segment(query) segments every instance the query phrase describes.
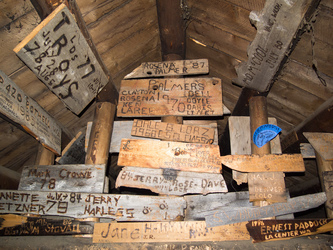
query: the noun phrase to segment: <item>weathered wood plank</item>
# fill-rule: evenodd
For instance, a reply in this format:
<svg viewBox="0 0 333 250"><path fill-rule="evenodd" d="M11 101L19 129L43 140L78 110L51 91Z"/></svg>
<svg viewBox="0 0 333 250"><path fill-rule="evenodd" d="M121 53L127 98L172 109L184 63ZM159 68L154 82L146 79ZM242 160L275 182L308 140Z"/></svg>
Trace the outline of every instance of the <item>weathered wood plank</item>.
<svg viewBox="0 0 333 250"><path fill-rule="evenodd" d="M174 222L156 222L134 223L96 223L94 228L93 243L102 243L125 242L129 243L134 242L180 242L213 241L247 240L249 239L249 235L247 231L244 223L239 223L239 224L216 227L209 229L206 226L205 221L178 221Z"/></svg>
<svg viewBox="0 0 333 250"><path fill-rule="evenodd" d="M46 147L59 155L61 151L61 128L53 118L41 107L34 100L30 98L7 76L0 70L0 108L1 112L13 121L21 125L26 131L37 139Z"/></svg>
<svg viewBox="0 0 333 250"><path fill-rule="evenodd" d="M132 166L152 168L168 168L176 170L213 173L220 173L222 166L220 162L219 149L218 145L204 144L183 143L175 142L159 141L139 140L123 139L121 143L121 147L118 160L118 165L123 166Z"/></svg>
<svg viewBox="0 0 333 250"><path fill-rule="evenodd" d="M152 62L145 62L124 77L124 79L141 78L153 77L164 76L176 76L189 75L204 74L208 74L209 70L208 59L197 59L195 60L178 60L174 61Z"/></svg>
<svg viewBox="0 0 333 250"><path fill-rule="evenodd" d="M164 140L182 142L198 143L211 144L214 142L214 129L188 125L167 123L168 122L157 122L150 120L139 120L135 119L133 125L131 133L132 136L145 137Z"/></svg>
<svg viewBox="0 0 333 250"><path fill-rule="evenodd" d="M326 201L326 196L324 192L320 193L301 196L292 198L286 203L277 203L270 205L262 207L244 208L224 208L217 211L205 217L207 227L211 227L224 225L237 223L245 221L261 219L278 215L303 211L316 207L322 204Z"/></svg>
<svg viewBox="0 0 333 250"><path fill-rule="evenodd" d="M151 117L172 115L187 116L219 116L223 115L222 92L221 80L217 78L170 78L166 79L136 80L123 80L121 83L117 113L118 117Z"/></svg>
<svg viewBox="0 0 333 250"><path fill-rule="evenodd" d="M178 216L183 216L183 210L186 206L185 200L181 197L165 197L124 195L106 194L101 194L66 192L46 192L26 191L0 190L0 213L7 213L24 214L26 213L40 215L52 215L65 216L79 218L89 218L93 217L113 219L119 221L154 221L173 220Z"/></svg>
<svg viewBox="0 0 333 250"><path fill-rule="evenodd" d="M333 175L333 171L324 171L323 173L322 171L323 179L324 191L325 191L327 198L326 207L332 211L333 211Z"/></svg>
<svg viewBox="0 0 333 250"><path fill-rule="evenodd" d="M194 194L199 193L203 194L228 192L228 190L223 177L221 174L203 173L180 171L169 169L156 169L132 167L124 167L119 174L116 183L116 188L122 186L138 188L149 189L156 193L170 195L175 195Z"/></svg>
<svg viewBox="0 0 333 250"><path fill-rule="evenodd" d="M310 143L301 143L300 146L300 150L303 158L315 158L315 153L314 149Z"/></svg>
<svg viewBox="0 0 333 250"><path fill-rule="evenodd" d="M222 164L234 170L242 172L304 172L305 168L303 158L301 154L295 154L291 155L291 154L276 155L270 154L272 155L236 155L222 156L221 159Z"/></svg>
<svg viewBox="0 0 333 250"><path fill-rule="evenodd" d="M333 133L319 133L309 132L305 132L302 134L306 137L313 147L321 156L324 160L333 160Z"/></svg>
<svg viewBox="0 0 333 250"><path fill-rule="evenodd" d="M10 214L0 215L0 236L27 236L66 235L74 235L93 234L94 229L93 223L86 221L81 221L70 219L56 219L36 217L29 217Z"/></svg>
<svg viewBox="0 0 333 250"><path fill-rule="evenodd" d="M51 165L49 166L28 166L24 167L22 172L18 190L41 191L57 191L82 192L103 193L105 173L105 165Z"/></svg>
<svg viewBox="0 0 333 250"><path fill-rule="evenodd" d="M14 48L14 51L18 56L36 75L51 91L55 93L64 104L76 114L80 113L108 82L108 79L78 27L72 15L64 4L62 4L36 27L31 34L24 39L21 43ZM75 74L69 73L73 71Z"/></svg>
<svg viewBox="0 0 333 250"><path fill-rule="evenodd" d="M56 163L57 161L60 165L71 164L84 164L86 154L84 148L85 138L85 134L80 131L71 141L64 149L62 152L62 156L57 158L56 159Z"/></svg>
<svg viewBox="0 0 333 250"><path fill-rule="evenodd" d="M299 219L295 220L257 220L251 221L246 224L247 229L252 238L255 243L264 241L277 240L283 240L290 239L296 237L312 235L328 232L333 230L333 223L332 219L315 219L311 220L307 219Z"/></svg>
<svg viewBox="0 0 333 250"><path fill-rule="evenodd" d="M238 76L235 82L240 85L254 89L260 92L268 91L274 80L276 74L283 63L283 60L289 52L293 41L299 29L303 27L303 20L308 10L312 4L319 1L304 0L293 2L286 2L282 0L271 0L266 2L264 7L261 13L251 12L250 17L251 21L257 26L257 35L251 44L248 49L248 54L249 60L245 63L240 64L236 70Z"/></svg>

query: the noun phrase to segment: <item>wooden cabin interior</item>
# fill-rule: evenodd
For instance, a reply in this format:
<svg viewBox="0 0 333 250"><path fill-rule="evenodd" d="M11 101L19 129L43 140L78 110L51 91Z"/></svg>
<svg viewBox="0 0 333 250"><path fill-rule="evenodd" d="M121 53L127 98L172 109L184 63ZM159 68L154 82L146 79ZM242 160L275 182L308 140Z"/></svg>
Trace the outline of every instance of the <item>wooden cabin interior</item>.
<svg viewBox="0 0 333 250"><path fill-rule="evenodd" d="M133 117L121 117L115 109L119 103L120 88L123 78L145 62L209 59L209 73L199 76L184 76L185 80L191 77L218 78L222 83L223 115L193 117L184 116L182 121L203 120L207 123L215 122L219 148L221 157L236 154L231 147L231 118L250 116L249 103L252 97L263 97L268 116L276 119L276 125L281 128L279 136L282 154L301 154L301 148L310 144L303 132L331 134L333 130L333 0L304 0L300 1L280 0L212 0L208 1L180 0L63 0L0 0L0 6L0 70L28 96L39 104L55 121L61 129L61 150L67 149L81 132L85 137L88 123L93 122L92 129L96 129L95 123L99 112L109 112L109 126L104 127L110 131L115 128L114 123L130 121ZM61 3L65 3L73 14L80 29L101 66L101 71L107 75L108 82L96 97L75 113L30 69L14 49L56 9ZM312 236L304 236L289 240L254 243L250 240L219 240L151 242L93 243L92 234L77 236L37 236L10 236L2 233L0 244L6 249L29 248L81 248L97 249L101 248L122 249L237 249L245 247L251 249L276 248L332 249L333 239L328 232ZM48 165L58 165L59 156L42 146L39 136L27 132L24 126L11 118L1 109L0 128L0 186L2 190L17 190L20 177L25 166ZM323 191L321 180L320 156L317 151L308 157L303 157L305 172L284 174L285 187L291 198ZM105 161L109 187L105 192L110 194L157 195L152 192L138 188L115 188L115 182L123 165L118 164L118 153L107 153ZM249 184L233 180L232 170L223 165L222 174L229 192L246 192ZM316 208L294 214L295 219L332 218L330 213L326 213L324 203ZM296 26L296 30L284 33L287 45L262 34L285 28L285 24ZM86 160L90 156L80 149L82 162L71 162L65 164L105 164L92 159ZM260 26L267 7L272 5L271 26ZM259 41L274 48L283 47L281 51L269 53L266 48L252 46ZM293 13L285 13L282 6L287 5L293 10L295 2L302 2ZM113 111L99 111L103 103L111 103ZM333 170L332 158L323 162L328 166L325 171ZM47 165L41 159L46 150L51 162ZM262 73L267 70L267 75L258 81L255 70ZM333 149L332 136L326 150L332 155ZM288 21L278 26L284 15L290 15ZM247 63L249 72L238 70ZM277 70L269 77L269 66ZM169 116L162 121L170 122L175 116ZM252 54L256 52L259 56L255 62ZM276 43L267 44L262 39L267 39ZM146 119L150 117L133 116L137 119ZM255 66L254 70L249 70L250 65ZM87 149L92 150L91 141ZM100 222L109 222L106 218ZM242 137L239 133L239 144Z"/></svg>

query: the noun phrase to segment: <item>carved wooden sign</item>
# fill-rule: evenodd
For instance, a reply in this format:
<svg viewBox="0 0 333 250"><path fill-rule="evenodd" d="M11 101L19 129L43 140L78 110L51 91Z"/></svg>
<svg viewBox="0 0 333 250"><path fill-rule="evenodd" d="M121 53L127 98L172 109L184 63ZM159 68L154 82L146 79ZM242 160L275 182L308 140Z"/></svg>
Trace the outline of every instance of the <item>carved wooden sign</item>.
<svg viewBox="0 0 333 250"><path fill-rule="evenodd" d="M64 235L72 235L93 234L93 223L89 222L73 220L74 219L54 219L38 217L28 217L10 214L5 215L1 215L0 218L1 222L0 223L0 236L27 236Z"/></svg>
<svg viewBox="0 0 333 250"><path fill-rule="evenodd" d="M23 214L27 213L41 215L52 215L65 216L77 218L87 218L91 217L106 218L110 218L119 221L154 221L173 220L178 216L183 216L184 210L186 203L182 197L169 197L125 195L88 193L62 192L47 192L25 191L0 190L0 213L10 213Z"/></svg>
<svg viewBox="0 0 333 250"><path fill-rule="evenodd" d="M245 223L239 223L239 224L216 227L207 229L205 221L176 221L174 222L155 222L133 223L96 223L94 228L93 243L133 242L180 242L203 241L221 241L244 240L249 240L250 238L245 226Z"/></svg>
<svg viewBox="0 0 333 250"><path fill-rule="evenodd" d="M154 79L122 80L119 94L119 100L117 112L118 117L157 117L170 115L189 116L222 116L223 112L221 80L217 78L169 78L167 79Z"/></svg>
<svg viewBox="0 0 333 250"><path fill-rule="evenodd" d="M185 143L175 142L159 141L139 140L123 139L121 143L121 147L118 160L118 166L130 166L152 168L166 168L185 171L215 173L220 173L222 167L220 160L219 145Z"/></svg>
<svg viewBox="0 0 333 250"><path fill-rule="evenodd" d="M22 172L18 190L41 191L61 191L82 192L103 193L105 174L105 165L51 165L49 166L28 166L24 167Z"/></svg>
<svg viewBox="0 0 333 250"><path fill-rule="evenodd" d="M139 78L155 77L162 76L188 75L201 74L208 74L209 70L208 59L196 59L194 60L178 60L174 61L152 62L145 62L135 69L129 74L124 77L124 79Z"/></svg>
<svg viewBox="0 0 333 250"><path fill-rule="evenodd" d="M275 155L271 154L269 155L265 155L261 156L257 155L230 155L221 157L221 163L234 170L242 172L305 172L305 167L302 155L300 154L291 154Z"/></svg>
<svg viewBox="0 0 333 250"><path fill-rule="evenodd" d="M157 122L150 120L139 120L135 119L133 125L131 133L132 136L146 137L164 140L183 142L197 143L212 144L214 140L214 128L208 128L188 125L167 123L165 122Z"/></svg>
<svg viewBox="0 0 333 250"><path fill-rule="evenodd" d="M270 205L262 207L244 208L224 208L220 209L213 213L205 217L207 227L212 227L236 223L253 220L261 219L274 216L303 211L316 207L322 204L326 201L326 196L324 192L321 193L313 194L292 198L286 203L277 203Z"/></svg>
<svg viewBox="0 0 333 250"><path fill-rule="evenodd" d="M119 174L116 181L116 187L123 186L147 189L149 189L153 192L161 194L174 195L183 195L189 193L193 194L198 193L204 194L222 192L228 192L228 190L222 175L220 174L202 173L179 171L171 169L156 169L132 167L124 167Z"/></svg>
<svg viewBox="0 0 333 250"><path fill-rule="evenodd" d="M326 160L333 160L333 133L319 133L307 132L303 132L304 135L308 140L316 151Z"/></svg>
<svg viewBox="0 0 333 250"><path fill-rule="evenodd" d="M14 50L17 55L36 75L51 91L55 93L64 104L75 114L79 114L91 101L107 83L108 79L101 67L81 32L68 8L63 3L37 26L30 35L23 40Z"/></svg>
<svg viewBox="0 0 333 250"><path fill-rule="evenodd" d="M327 198L326 206L330 209L333 210L333 171L325 171L321 174L323 175L323 179L324 187Z"/></svg>
<svg viewBox="0 0 333 250"><path fill-rule="evenodd" d="M260 92L268 91L281 64L285 56L289 53L292 42L299 28L301 28L304 16L311 2L307 0L290 1L278 0L270 0L265 3L263 10L259 13L251 12L250 17L251 21L257 26L257 34L248 49L248 61L240 64L238 68L236 68L238 78L234 80L237 84L254 89Z"/></svg>
<svg viewBox="0 0 333 250"><path fill-rule="evenodd" d="M2 113L15 122L21 125L24 129L38 140L46 147L60 156L61 150L61 128L57 123L39 104L29 97L8 77L0 70L0 112Z"/></svg>
<svg viewBox="0 0 333 250"><path fill-rule="evenodd" d="M313 235L328 232L333 230L333 219L314 219L310 220L306 219L298 219L296 220L257 220L251 221L246 224L247 229L254 242L258 242L276 240L283 240L302 236Z"/></svg>

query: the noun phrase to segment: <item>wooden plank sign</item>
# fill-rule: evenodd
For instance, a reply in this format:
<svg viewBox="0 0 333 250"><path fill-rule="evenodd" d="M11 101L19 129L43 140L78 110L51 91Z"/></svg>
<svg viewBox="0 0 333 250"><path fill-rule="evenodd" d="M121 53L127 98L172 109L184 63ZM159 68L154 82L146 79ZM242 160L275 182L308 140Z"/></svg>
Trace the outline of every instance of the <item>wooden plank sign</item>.
<svg viewBox="0 0 333 250"><path fill-rule="evenodd" d="M213 213L205 217L207 227L212 227L236 223L253 220L261 219L274 216L303 211L319 206L326 201L326 196L324 192L319 193L307 195L292 198L286 203L277 203L270 205L262 207L242 208L224 208L220 209Z"/></svg>
<svg viewBox="0 0 333 250"><path fill-rule="evenodd" d="M61 150L61 128L57 123L39 104L29 97L7 76L0 70L0 112L2 113L10 119L19 124L29 133L37 139L45 147L49 149L60 156Z"/></svg>
<svg viewBox="0 0 333 250"><path fill-rule="evenodd" d="M66 235L74 235L93 234L93 223L86 221L79 221L71 219L54 219L38 217L28 217L10 214L5 215L0 215L0 236L27 236Z"/></svg>
<svg viewBox="0 0 333 250"><path fill-rule="evenodd" d="M103 218L108 218L120 221L156 221L173 220L178 216L183 216L184 210L186 206L185 200L181 197L144 196L107 194L86 193L64 192L46 192L26 191L0 190L0 213L9 213L24 214L26 213L40 215L52 215L65 216L77 218L90 218L94 217Z"/></svg>
<svg viewBox="0 0 333 250"><path fill-rule="evenodd" d="M117 113L118 117L156 117L172 115L185 116L222 116L223 112L221 80L217 78L167 78L163 79L151 79L129 80L123 80L121 83Z"/></svg>
<svg viewBox="0 0 333 250"><path fill-rule="evenodd" d="M310 220L306 219L299 219L295 220L257 220L251 221L246 224L247 229L254 242L259 242L277 240L284 240L296 237L312 235L333 231L333 219L314 219Z"/></svg>
<svg viewBox="0 0 333 250"><path fill-rule="evenodd" d="M185 171L215 173L220 173L222 167L220 160L219 145L185 143L175 142L159 141L139 140L123 139L121 143L121 147L118 160L118 166L128 166L152 168L166 168Z"/></svg>
<svg viewBox="0 0 333 250"><path fill-rule="evenodd" d="M245 223L239 223L239 224L216 227L207 229L205 221L176 221L174 222L161 222L127 223L96 223L94 228L93 243L108 243L125 242L129 243L134 242L175 242L218 241L249 240L250 238L245 226Z"/></svg>
<svg viewBox="0 0 333 250"><path fill-rule="evenodd" d="M208 59L196 59L192 60L178 60L174 61L152 62L145 62L135 69L130 73L124 77L124 79L139 78L155 77L162 76L178 76L185 75L204 74L208 74L209 70Z"/></svg>
<svg viewBox="0 0 333 250"><path fill-rule="evenodd" d="M204 194L222 192L228 192L228 190L222 175L220 174L202 173L179 171L171 169L156 169L132 167L124 167L119 174L116 181L116 188L122 186L149 189L156 193L170 195L183 195L189 193L193 194L198 193Z"/></svg>
<svg viewBox="0 0 333 250"><path fill-rule="evenodd" d="M208 128L188 125L167 123L168 122L157 122L150 120L139 120L135 119L133 125L131 133L132 136L145 137L164 140L183 142L197 143L212 144L214 140L214 128Z"/></svg>
<svg viewBox="0 0 333 250"><path fill-rule="evenodd" d="M248 49L248 61L240 64L236 69L238 78L234 80L236 84L254 89L260 92L268 91L271 85L274 81L275 74L277 73L285 56L289 53L292 42L299 28L302 28L303 23L303 19L312 1L306 0L291 1L277 0L266 1L264 8L260 13L251 12L250 17L251 21L257 26L257 34Z"/></svg>
<svg viewBox="0 0 333 250"><path fill-rule="evenodd" d="M28 166L24 167L21 176L21 178L18 190L41 191L59 191L84 192L103 193L105 174L105 165L52 165L48 166Z"/></svg>
<svg viewBox="0 0 333 250"><path fill-rule="evenodd" d="M303 132L304 135L311 144L315 150L319 153L324 160L333 160L333 133L319 133L307 132Z"/></svg>
<svg viewBox="0 0 333 250"><path fill-rule="evenodd" d="M221 162L226 166L234 170L242 172L305 172L305 167L302 155L300 154L291 154L275 155L271 154L269 155L261 155L263 156L255 155L230 155L221 157Z"/></svg>
<svg viewBox="0 0 333 250"><path fill-rule="evenodd" d="M14 48L14 51L17 55L36 75L51 91L55 93L64 104L75 114L79 114L91 101L108 82L108 78L105 74L81 32L68 8L63 3L40 23L33 31L33 32Z"/></svg>

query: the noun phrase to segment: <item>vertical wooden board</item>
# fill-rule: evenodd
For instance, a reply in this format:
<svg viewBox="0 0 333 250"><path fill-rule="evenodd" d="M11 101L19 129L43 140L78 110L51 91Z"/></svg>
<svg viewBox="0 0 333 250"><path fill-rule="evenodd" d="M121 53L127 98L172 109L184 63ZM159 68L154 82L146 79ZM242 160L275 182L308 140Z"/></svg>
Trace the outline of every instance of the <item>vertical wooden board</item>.
<svg viewBox="0 0 333 250"><path fill-rule="evenodd" d="M303 132L304 136L306 137L313 147L321 156L325 160L333 160L333 133L321 133L307 132Z"/></svg>
<svg viewBox="0 0 333 250"><path fill-rule="evenodd" d="M204 221L178 221L174 222L156 222L134 223L96 223L94 228L93 243L109 243L124 242L128 243L135 242L180 242L215 241L249 240L250 239L244 223L216 227L208 229Z"/></svg>
<svg viewBox="0 0 333 250"><path fill-rule="evenodd" d="M46 147L55 153L60 155L61 149L61 128L53 118L36 102L25 94L13 81L0 70L0 111L9 118L23 127L26 131L32 135Z"/></svg>
<svg viewBox="0 0 333 250"><path fill-rule="evenodd" d="M323 179L324 187L327 198L326 206L331 210L333 211L333 171L325 171L321 174L323 175Z"/></svg>
<svg viewBox="0 0 333 250"><path fill-rule="evenodd" d="M119 221L169 221L174 220L179 216L183 216L186 203L182 197L175 197L171 196L167 197L159 196L146 196L106 194L87 193L65 192L49 192L26 191L0 190L0 213L5 213L47 215L52 215L65 216L77 218L107 218Z"/></svg>
<svg viewBox="0 0 333 250"><path fill-rule="evenodd" d="M222 91L222 87L221 80L217 78L167 78L161 79L122 80L119 95L119 102L117 112L118 117L154 117L171 115L188 116L223 116Z"/></svg>
<svg viewBox="0 0 333 250"><path fill-rule="evenodd" d="M214 140L214 128L207 128L196 126L187 125L181 124L175 124L164 122L157 122L150 120L141 120L135 119L133 125L131 133L132 136L145 137L151 138L171 141L186 142L195 143L212 144Z"/></svg>
<svg viewBox="0 0 333 250"><path fill-rule="evenodd" d="M222 175L221 174L203 173L180 171L169 169L156 169L132 167L124 167L119 174L116 181L116 188L123 186L138 188L149 189L156 193L170 195L179 195L200 193L203 194L228 192L228 190Z"/></svg>
<svg viewBox="0 0 333 250"><path fill-rule="evenodd" d="M219 149L218 145L204 144L183 143L177 142L157 141L139 140L123 139L121 143L121 147L118 160L118 165L123 166L131 166L151 168L167 168L177 170L197 172L216 173L220 173L222 166L220 162Z"/></svg>
<svg viewBox="0 0 333 250"><path fill-rule="evenodd" d="M24 167L22 172L18 190L41 191L57 191L82 192L103 193L105 173L105 165L51 165L49 166L28 166Z"/></svg>
<svg viewBox="0 0 333 250"><path fill-rule="evenodd" d="M36 75L50 90L56 94L59 98L73 113L78 114L81 112L108 82L108 78L103 71L97 60L81 32L68 8L63 3L53 12L38 26L33 30L34 31L13 49L17 55Z"/></svg>

